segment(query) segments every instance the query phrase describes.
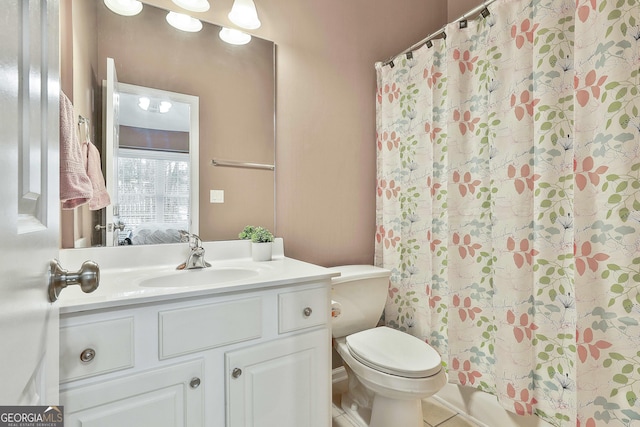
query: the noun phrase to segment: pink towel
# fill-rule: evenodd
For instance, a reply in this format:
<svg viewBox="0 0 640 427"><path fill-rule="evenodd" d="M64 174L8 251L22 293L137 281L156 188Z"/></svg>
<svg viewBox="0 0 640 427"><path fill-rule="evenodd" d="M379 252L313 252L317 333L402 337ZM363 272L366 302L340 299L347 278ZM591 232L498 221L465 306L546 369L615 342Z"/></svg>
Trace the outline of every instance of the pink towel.
<svg viewBox="0 0 640 427"><path fill-rule="evenodd" d="M74 110L72 104L65 94L61 92L60 97L60 197L62 204L62 209L72 209L76 207L87 203L93 194L92 184L86 172L85 163L76 127Z"/></svg>
<svg viewBox="0 0 640 427"><path fill-rule="evenodd" d="M89 201L89 210L99 210L111 204L109 195L106 190L105 181L102 172L100 154L96 146L91 142L87 136L86 140L82 147L85 154L87 174L92 184L93 191L93 195Z"/></svg>

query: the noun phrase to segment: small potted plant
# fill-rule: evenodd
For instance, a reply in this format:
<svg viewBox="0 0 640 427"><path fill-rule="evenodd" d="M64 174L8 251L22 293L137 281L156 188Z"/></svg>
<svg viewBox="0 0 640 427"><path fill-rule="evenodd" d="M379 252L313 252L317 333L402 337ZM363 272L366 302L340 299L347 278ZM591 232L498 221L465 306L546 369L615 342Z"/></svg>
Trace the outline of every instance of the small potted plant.
<svg viewBox="0 0 640 427"><path fill-rule="evenodd" d="M272 244L274 237L272 233L267 229L263 227L246 226L239 235L239 239L251 240L252 250L252 257L254 261L270 261L272 257Z"/></svg>
<svg viewBox="0 0 640 427"><path fill-rule="evenodd" d="M244 227L244 229L238 234L239 239L246 240L251 240L252 234L255 232L253 231L257 228L254 226L248 225Z"/></svg>

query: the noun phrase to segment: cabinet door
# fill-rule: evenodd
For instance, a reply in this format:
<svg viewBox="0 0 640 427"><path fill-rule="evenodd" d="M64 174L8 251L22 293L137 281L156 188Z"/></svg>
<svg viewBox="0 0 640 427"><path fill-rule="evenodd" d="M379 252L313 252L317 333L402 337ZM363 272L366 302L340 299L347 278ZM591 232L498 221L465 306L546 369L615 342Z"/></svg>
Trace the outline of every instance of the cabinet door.
<svg viewBox="0 0 640 427"><path fill-rule="evenodd" d="M203 414L203 404L204 386L199 385L202 379L203 365L201 361L194 361L107 381L94 385L71 388L60 393L60 398L65 414L65 427L108 427L125 426L148 427L204 427Z"/></svg>
<svg viewBox="0 0 640 427"><path fill-rule="evenodd" d="M327 328L278 340L226 354L227 416L227 427L329 427L331 422L330 397L330 338Z"/></svg>

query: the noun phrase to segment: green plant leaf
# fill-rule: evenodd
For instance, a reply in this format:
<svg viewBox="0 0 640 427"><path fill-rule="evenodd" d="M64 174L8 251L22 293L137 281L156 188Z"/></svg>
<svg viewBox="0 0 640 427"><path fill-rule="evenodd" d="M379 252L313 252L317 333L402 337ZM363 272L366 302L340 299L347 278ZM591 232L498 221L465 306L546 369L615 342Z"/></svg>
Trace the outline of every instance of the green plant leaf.
<svg viewBox="0 0 640 427"><path fill-rule="evenodd" d="M622 106L622 104L620 101L616 101L609 105L608 112L611 113L618 111Z"/></svg>
<svg viewBox="0 0 640 427"><path fill-rule="evenodd" d="M628 377L625 375L620 374L616 374L613 378L613 381L620 384L627 384L628 382Z"/></svg>

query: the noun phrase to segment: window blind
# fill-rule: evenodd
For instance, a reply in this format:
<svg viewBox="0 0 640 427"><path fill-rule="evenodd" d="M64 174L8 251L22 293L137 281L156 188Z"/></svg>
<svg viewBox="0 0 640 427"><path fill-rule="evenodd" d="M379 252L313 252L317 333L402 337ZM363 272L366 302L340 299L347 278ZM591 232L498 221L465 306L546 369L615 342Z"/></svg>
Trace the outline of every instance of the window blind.
<svg viewBox="0 0 640 427"><path fill-rule="evenodd" d="M119 234L124 237L128 236L135 227L147 223L178 224L189 225L189 205L190 185L189 154L180 153L133 149L120 149L118 157L118 170L117 199L119 207L119 220L125 224L125 230Z"/></svg>

